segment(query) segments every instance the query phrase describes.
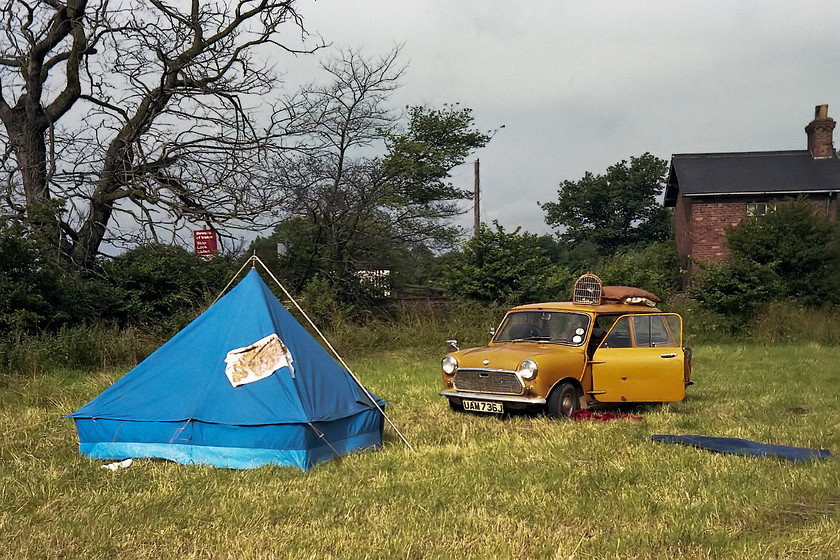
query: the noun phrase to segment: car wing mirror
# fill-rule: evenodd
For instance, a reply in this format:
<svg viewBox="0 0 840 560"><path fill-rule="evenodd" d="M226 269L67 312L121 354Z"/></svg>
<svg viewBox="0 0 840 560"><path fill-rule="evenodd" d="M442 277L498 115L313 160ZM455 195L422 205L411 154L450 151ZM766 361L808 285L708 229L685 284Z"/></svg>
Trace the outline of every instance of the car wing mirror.
<svg viewBox="0 0 840 560"><path fill-rule="evenodd" d="M455 351L461 350L460 349L457 344L457 340L453 339L451 339L446 341L446 343L449 347L451 349Z"/></svg>

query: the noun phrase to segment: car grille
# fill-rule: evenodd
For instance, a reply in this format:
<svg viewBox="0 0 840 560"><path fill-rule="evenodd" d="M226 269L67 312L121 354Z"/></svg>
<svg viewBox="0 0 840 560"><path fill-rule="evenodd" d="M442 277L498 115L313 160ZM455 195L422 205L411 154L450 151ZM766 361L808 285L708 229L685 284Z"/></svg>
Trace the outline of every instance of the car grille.
<svg viewBox="0 0 840 560"><path fill-rule="evenodd" d="M456 373L454 381L455 388L459 391L465 391L494 394L515 395L522 395L524 387L519 377L513 372L508 371L486 370L460 369Z"/></svg>

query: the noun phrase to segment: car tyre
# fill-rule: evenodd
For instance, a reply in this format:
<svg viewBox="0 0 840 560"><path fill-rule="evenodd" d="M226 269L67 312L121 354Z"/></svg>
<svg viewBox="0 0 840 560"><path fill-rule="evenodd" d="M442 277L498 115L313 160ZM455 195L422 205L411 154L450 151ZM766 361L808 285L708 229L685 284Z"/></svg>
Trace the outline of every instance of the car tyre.
<svg viewBox="0 0 840 560"><path fill-rule="evenodd" d="M457 412L464 412L463 406L460 404L456 403L454 399L447 399L449 404L450 409Z"/></svg>
<svg viewBox="0 0 840 560"><path fill-rule="evenodd" d="M571 418L575 411L579 409L579 395L577 390L573 384L567 382L561 384L552 391L547 402L547 410L549 415L560 418Z"/></svg>

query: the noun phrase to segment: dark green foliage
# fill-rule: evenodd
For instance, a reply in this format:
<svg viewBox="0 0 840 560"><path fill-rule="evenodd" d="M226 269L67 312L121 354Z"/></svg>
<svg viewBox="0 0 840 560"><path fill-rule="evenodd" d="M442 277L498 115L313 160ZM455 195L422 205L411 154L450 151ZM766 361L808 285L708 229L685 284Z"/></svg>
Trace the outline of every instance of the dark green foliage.
<svg viewBox="0 0 840 560"><path fill-rule="evenodd" d="M206 260L182 248L157 244L138 247L121 255L106 263L104 268L109 280L122 296L122 302L116 317L122 322L131 324L156 322L191 313L208 305L224 288L238 268L234 262L222 255Z"/></svg>
<svg viewBox="0 0 840 560"><path fill-rule="evenodd" d="M98 275L86 271L69 272L52 257L46 245L38 242L38 238L23 221L9 220L0 229L0 330L8 337L23 333L31 333L44 329L55 330L68 325L75 325L101 317L108 317L109 312L120 300L119 294Z"/></svg>
<svg viewBox="0 0 840 560"><path fill-rule="evenodd" d="M830 306L840 303L840 260L837 225L815 211L815 207L804 198L778 204L774 211L762 216L748 217L728 232L728 241L732 254L730 262L700 265L700 274L694 276L691 294L707 308L732 319L736 327L743 326L745 321L756 316L761 307L774 300L810 307Z"/></svg>
<svg viewBox="0 0 840 560"><path fill-rule="evenodd" d="M728 263L713 263L701 265L701 274L696 277L695 284L691 290L691 295L711 310L734 320L736 326L745 324L762 304L780 295L782 287L772 265L762 264L735 255Z"/></svg>
<svg viewBox="0 0 840 560"><path fill-rule="evenodd" d="M183 325L184 321L221 291L236 270L234 262L222 256L207 261L183 249L161 245L142 246L121 255L93 270L71 271L44 253L25 223L12 220L0 227L0 331L10 340L23 334L57 331L69 327L89 325L98 321L114 321L121 325L132 324L160 325L176 317L172 329Z"/></svg>
<svg viewBox="0 0 840 560"><path fill-rule="evenodd" d="M485 302L496 302L517 303L564 299L563 294L567 294L572 284L571 275L564 269L553 266L540 245L536 235L525 233L520 234L520 227L510 233L505 232L502 226L493 221L494 230L483 223L478 234L466 242L461 253L452 255L443 271L448 293L454 299L472 299Z"/></svg>
<svg viewBox="0 0 840 560"><path fill-rule="evenodd" d="M675 245L673 241L651 243L647 246L625 249L603 260L597 269L599 276L606 285L621 285L638 287L649 291L664 300L680 289L680 279L678 262Z"/></svg>
<svg viewBox="0 0 840 560"><path fill-rule="evenodd" d="M781 296L794 299L808 306L840 303L840 242L837 225L822 214L815 213L815 206L805 199L799 199L777 204L775 210L764 215L749 217L728 232L727 241L733 255L769 267L778 278Z"/></svg>
<svg viewBox="0 0 840 560"><path fill-rule="evenodd" d="M331 238L336 229L323 227L321 223L301 217L287 220L277 225L273 233L265 238L256 238L247 254L255 253L293 295L306 293L320 312L315 312L328 322L342 322L367 310L382 307L384 303L385 291L365 282L360 275L360 271L375 269L391 269L391 263L398 258L398 252L375 241L369 246L364 245L372 239L361 234L356 241L343 245L353 253L346 258L339 258Z"/></svg>
<svg viewBox="0 0 840 560"><path fill-rule="evenodd" d="M490 136L473 129L474 119L470 108L461 108L456 105L444 105L443 109L433 109L422 106L408 107L408 126L403 134L389 133L386 140L388 152L382 163L383 174L391 186L389 205L401 209L408 205L427 206L443 201L468 198L471 194L455 187L448 181L450 170L461 163L475 149L485 146L490 141Z"/></svg>
<svg viewBox="0 0 840 560"><path fill-rule="evenodd" d="M671 236L672 224L672 213L658 202L658 196L663 192L667 162L646 153L638 157L631 157L629 163L625 160L609 167L604 175L598 175L588 172L578 181L565 180L561 183L557 202L548 202L541 204L546 216L546 223L559 231L561 240L571 244L591 243L601 256L611 255L621 248L638 244L666 240Z"/></svg>
<svg viewBox="0 0 840 560"><path fill-rule="evenodd" d="M42 257L34 243L24 235L25 231L23 224L14 221L7 224L0 232L0 328L5 332L23 330L30 330L46 323L52 315L54 303L51 298L58 288L58 279L55 271Z"/></svg>

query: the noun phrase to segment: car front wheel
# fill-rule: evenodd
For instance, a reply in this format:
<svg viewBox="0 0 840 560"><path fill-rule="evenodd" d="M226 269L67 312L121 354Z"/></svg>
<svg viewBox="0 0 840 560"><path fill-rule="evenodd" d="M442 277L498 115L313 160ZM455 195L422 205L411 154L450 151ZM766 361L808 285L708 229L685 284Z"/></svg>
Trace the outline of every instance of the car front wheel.
<svg viewBox="0 0 840 560"><path fill-rule="evenodd" d="M560 418L571 418L573 414L579 407L579 395L574 385L570 383L563 383L552 391L547 402L547 411L552 416Z"/></svg>

